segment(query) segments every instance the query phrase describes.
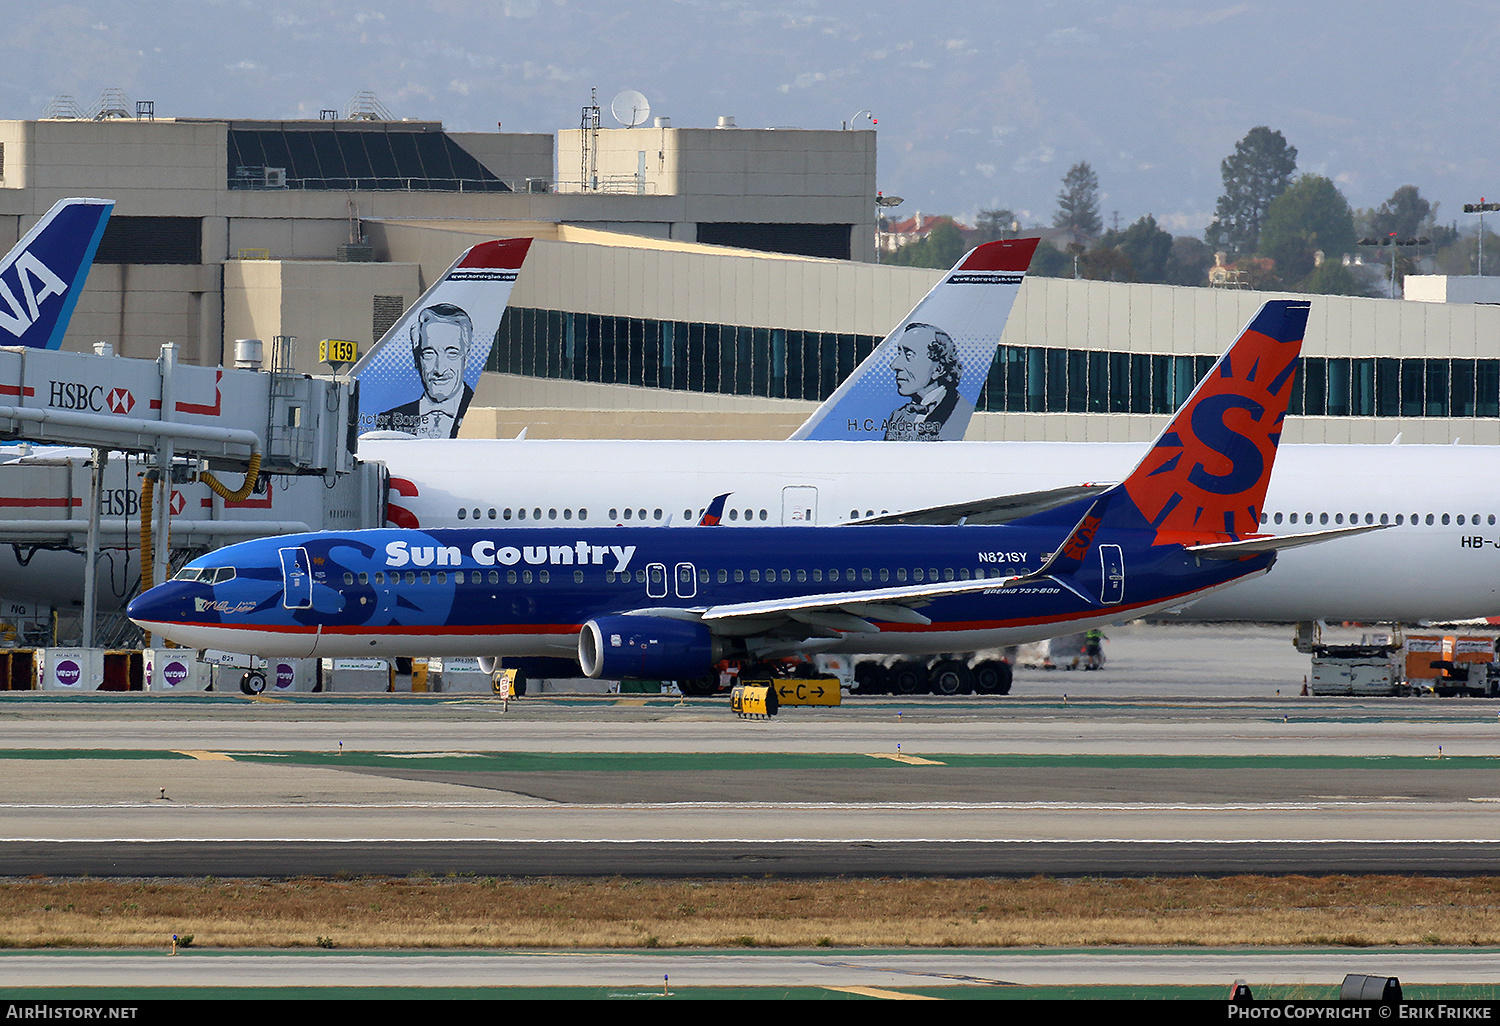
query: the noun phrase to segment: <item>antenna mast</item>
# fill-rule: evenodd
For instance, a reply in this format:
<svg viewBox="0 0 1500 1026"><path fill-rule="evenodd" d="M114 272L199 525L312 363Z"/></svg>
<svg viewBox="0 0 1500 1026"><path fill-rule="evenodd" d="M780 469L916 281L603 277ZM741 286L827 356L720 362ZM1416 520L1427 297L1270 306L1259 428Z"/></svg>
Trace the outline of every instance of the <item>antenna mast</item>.
<svg viewBox="0 0 1500 1026"><path fill-rule="evenodd" d="M582 134L582 186L584 191L594 190L598 188L597 164L598 160L597 146L600 123L600 108L597 102L597 88L591 88L591 104L582 108L581 124Z"/></svg>

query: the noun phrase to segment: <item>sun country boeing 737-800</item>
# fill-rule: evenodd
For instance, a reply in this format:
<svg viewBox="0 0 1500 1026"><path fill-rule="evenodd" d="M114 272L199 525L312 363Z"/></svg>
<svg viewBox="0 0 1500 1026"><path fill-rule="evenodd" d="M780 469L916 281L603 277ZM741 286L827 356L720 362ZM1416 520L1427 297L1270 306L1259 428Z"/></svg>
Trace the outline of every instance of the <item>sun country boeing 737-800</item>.
<svg viewBox="0 0 1500 1026"><path fill-rule="evenodd" d="M1043 442L965 442L925 421L919 406L937 411L947 402L929 387L949 350L960 353L964 371L952 409L966 417L992 358L1035 240L983 245L964 257L794 435L786 441L550 440L528 439L428 441L377 433L360 439L360 456L385 463L391 479L387 523L412 528L693 525L709 497L730 492L722 523L734 528L875 522L981 524L1016 517L1018 493L1031 502L1069 500L1079 484L1120 482L1141 456L1137 443ZM1284 445L1262 513L1265 529L1298 534L1357 524L1393 527L1335 545L1301 548L1283 555L1276 573L1187 603L1175 615L1201 620L1418 622L1500 615L1500 502L1491 483L1500 479L1500 446L1332 444ZM451 302L440 282L423 302ZM953 347L920 325L938 325Z"/></svg>
<svg viewBox="0 0 1500 1026"><path fill-rule="evenodd" d="M1037 508L1003 525L784 527L752 531L566 526L537 531L495 524L461 529L325 532L240 543L193 561L174 579L134 599L127 612L139 626L183 646L282 656L435 654L495 657L573 656L589 677L702 679L720 658L836 651L921 654L1014 644L1157 612L1267 573L1281 550L1380 527L1344 527L1284 538L1260 533L1260 522L1308 313L1307 302L1270 301L1216 364L1123 483Z"/></svg>

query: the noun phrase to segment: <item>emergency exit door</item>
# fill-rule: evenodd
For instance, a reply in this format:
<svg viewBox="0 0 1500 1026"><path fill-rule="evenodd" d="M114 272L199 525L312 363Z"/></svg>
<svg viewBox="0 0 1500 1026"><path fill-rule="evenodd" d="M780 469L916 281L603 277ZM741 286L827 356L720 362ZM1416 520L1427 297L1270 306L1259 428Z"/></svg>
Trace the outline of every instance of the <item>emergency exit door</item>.
<svg viewBox="0 0 1500 1026"><path fill-rule="evenodd" d="M284 588L283 607L288 608L309 608L312 604L312 580L310 572L310 563L306 550L301 547L279 549L279 553L283 570Z"/></svg>
<svg viewBox="0 0 1500 1026"><path fill-rule="evenodd" d="M1100 600L1103 605L1120 604L1124 599L1125 571L1121 546L1114 544L1100 544L1099 549L1101 561L1102 577Z"/></svg>
<svg viewBox="0 0 1500 1026"><path fill-rule="evenodd" d="M815 486L788 486L783 489L783 509L781 522L783 526L802 526L815 525L817 521L817 509L818 491Z"/></svg>

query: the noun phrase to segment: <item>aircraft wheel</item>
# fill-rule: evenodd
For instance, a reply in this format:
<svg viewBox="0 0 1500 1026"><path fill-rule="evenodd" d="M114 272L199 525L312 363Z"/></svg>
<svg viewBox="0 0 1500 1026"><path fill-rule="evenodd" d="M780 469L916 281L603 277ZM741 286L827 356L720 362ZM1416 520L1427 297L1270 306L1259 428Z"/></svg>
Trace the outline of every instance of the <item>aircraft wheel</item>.
<svg viewBox="0 0 1500 1026"><path fill-rule="evenodd" d="M989 694L1004 695L1010 692L1013 674L1012 666L1003 660L986 660L976 665L973 669L975 689L979 694Z"/></svg>
<svg viewBox="0 0 1500 1026"><path fill-rule="evenodd" d="M926 693L929 685L928 674L924 663L913 661L904 661L896 664L890 668L889 675L890 686L893 693L907 695Z"/></svg>
<svg viewBox="0 0 1500 1026"><path fill-rule="evenodd" d="M708 675L702 677L676 681L679 689L685 696L694 697L710 697L718 692L718 680L716 675Z"/></svg>
<svg viewBox="0 0 1500 1026"><path fill-rule="evenodd" d="M527 692L527 680L523 672L518 671L515 676L512 688L512 695L515 697L524 697Z"/></svg>
<svg viewBox="0 0 1500 1026"><path fill-rule="evenodd" d="M890 691L887 670L881 663L867 660L856 664L854 674L857 693L862 695L869 694L884 694Z"/></svg>
<svg viewBox="0 0 1500 1026"><path fill-rule="evenodd" d="M240 684L241 691L248 695L258 695L264 692L266 685L266 678L263 672L257 671L248 671L242 677Z"/></svg>
<svg viewBox="0 0 1500 1026"><path fill-rule="evenodd" d="M974 675L964 663L956 660L945 660L935 665L931 672L930 681L932 693L948 696L954 696L972 692L974 688Z"/></svg>

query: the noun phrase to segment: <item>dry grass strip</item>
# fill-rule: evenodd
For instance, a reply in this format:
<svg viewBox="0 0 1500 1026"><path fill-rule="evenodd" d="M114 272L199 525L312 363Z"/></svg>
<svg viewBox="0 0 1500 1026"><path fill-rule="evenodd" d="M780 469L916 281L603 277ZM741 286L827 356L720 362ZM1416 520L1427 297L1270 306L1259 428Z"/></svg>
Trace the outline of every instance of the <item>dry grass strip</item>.
<svg viewBox="0 0 1500 1026"><path fill-rule="evenodd" d="M382 878L172 882L34 878L0 883L0 947L153 947L167 944L172 934L191 936L196 947L235 948L333 947L346 948L674 947L685 946L791 947L1188 945L1500 945L1500 878L1306 877L1243 876L1223 878L1101 879L876 879L697 881L432 878Z"/></svg>

